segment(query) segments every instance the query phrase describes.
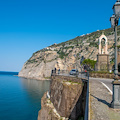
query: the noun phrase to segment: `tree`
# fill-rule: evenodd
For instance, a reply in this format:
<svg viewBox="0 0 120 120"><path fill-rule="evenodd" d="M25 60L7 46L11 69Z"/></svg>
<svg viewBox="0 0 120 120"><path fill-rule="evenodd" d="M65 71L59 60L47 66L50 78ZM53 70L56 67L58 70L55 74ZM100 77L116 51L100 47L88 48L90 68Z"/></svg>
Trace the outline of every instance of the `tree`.
<svg viewBox="0 0 120 120"><path fill-rule="evenodd" d="M85 59L84 61L83 59L82 65L86 66L87 68L87 70L93 70L96 63L96 61L89 59Z"/></svg>

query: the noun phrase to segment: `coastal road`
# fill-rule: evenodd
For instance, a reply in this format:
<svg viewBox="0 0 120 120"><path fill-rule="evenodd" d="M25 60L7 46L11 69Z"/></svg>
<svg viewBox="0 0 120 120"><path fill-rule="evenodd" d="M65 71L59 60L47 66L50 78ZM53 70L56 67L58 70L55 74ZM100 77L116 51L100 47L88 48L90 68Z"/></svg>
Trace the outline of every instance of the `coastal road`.
<svg viewBox="0 0 120 120"><path fill-rule="evenodd" d="M105 86L111 93L112 95L112 90L113 92L112 88L113 90L112 85L113 84L111 84L113 80L114 82L114 79L100 78L95 78L89 77L89 80L98 81L102 84L104 85L102 86ZM87 80L87 76L84 74L79 74L79 76L77 77L82 78L86 78ZM59 74L62 75L67 76L71 76L73 75L66 74ZM73 76L73 77L74 77L75 76Z"/></svg>
<svg viewBox="0 0 120 120"><path fill-rule="evenodd" d="M100 84L103 84L107 89L111 89L109 91L111 90L111 93L113 91L112 88L112 84L111 84L113 80L114 82L114 79L110 79L100 78L94 78L90 77L89 79L94 81L98 81L102 83Z"/></svg>

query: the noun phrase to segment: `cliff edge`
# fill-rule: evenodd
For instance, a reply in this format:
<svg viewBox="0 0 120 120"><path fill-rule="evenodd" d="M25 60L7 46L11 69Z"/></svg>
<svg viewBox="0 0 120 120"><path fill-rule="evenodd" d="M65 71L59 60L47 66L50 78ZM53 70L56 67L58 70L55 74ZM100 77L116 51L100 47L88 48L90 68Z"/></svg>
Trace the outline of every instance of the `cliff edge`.
<svg viewBox="0 0 120 120"><path fill-rule="evenodd" d="M58 76L53 76L52 79L50 87L50 99L45 92L44 96L42 97L41 104L41 109L38 114L38 120L50 120L48 119L56 120L65 120L70 119L75 120L77 119L84 114L85 102L84 104L83 98L85 98L86 93L85 95L86 90L84 89L83 91L84 85L81 79L72 77Z"/></svg>

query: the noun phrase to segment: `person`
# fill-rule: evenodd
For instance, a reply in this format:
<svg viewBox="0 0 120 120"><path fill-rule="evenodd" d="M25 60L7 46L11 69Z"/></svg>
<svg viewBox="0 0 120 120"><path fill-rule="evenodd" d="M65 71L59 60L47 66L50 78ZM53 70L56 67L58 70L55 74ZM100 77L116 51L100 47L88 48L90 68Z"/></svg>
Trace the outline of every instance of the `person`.
<svg viewBox="0 0 120 120"><path fill-rule="evenodd" d="M56 73L56 67L55 69L55 75Z"/></svg>
<svg viewBox="0 0 120 120"><path fill-rule="evenodd" d="M60 74L60 68L58 71L58 74Z"/></svg>
<svg viewBox="0 0 120 120"><path fill-rule="evenodd" d="M85 70L86 75L87 77L87 70Z"/></svg>
<svg viewBox="0 0 120 120"><path fill-rule="evenodd" d="M53 70L52 68L51 75L52 77L53 75Z"/></svg>

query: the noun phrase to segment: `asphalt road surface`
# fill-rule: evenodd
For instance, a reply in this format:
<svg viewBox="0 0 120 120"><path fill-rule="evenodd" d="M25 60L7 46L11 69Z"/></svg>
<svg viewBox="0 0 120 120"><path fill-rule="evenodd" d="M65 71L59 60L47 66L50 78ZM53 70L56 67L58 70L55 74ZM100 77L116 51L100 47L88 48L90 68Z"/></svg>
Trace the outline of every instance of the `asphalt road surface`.
<svg viewBox="0 0 120 120"><path fill-rule="evenodd" d="M113 80L114 82L114 79L109 79L105 78L107 79L103 78L90 78L92 77L88 78L91 80L95 80L103 83L100 84L104 83L107 87L108 86L111 91L113 91L112 88L112 84L111 84Z"/></svg>
<svg viewBox="0 0 120 120"><path fill-rule="evenodd" d="M103 82L112 92L113 90L112 91L113 87L112 89L112 84L111 84L113 80L114 82L114 79L100 78L95 78L89 77L90 80L94 80L98 81L102 84ZM83 78L88 79L88 78L85 73L81 74L81 72L78 76L79 78ZM74 78L74 75L71 75L63 73L59 75L69 76L73 76Z"/></svg>

